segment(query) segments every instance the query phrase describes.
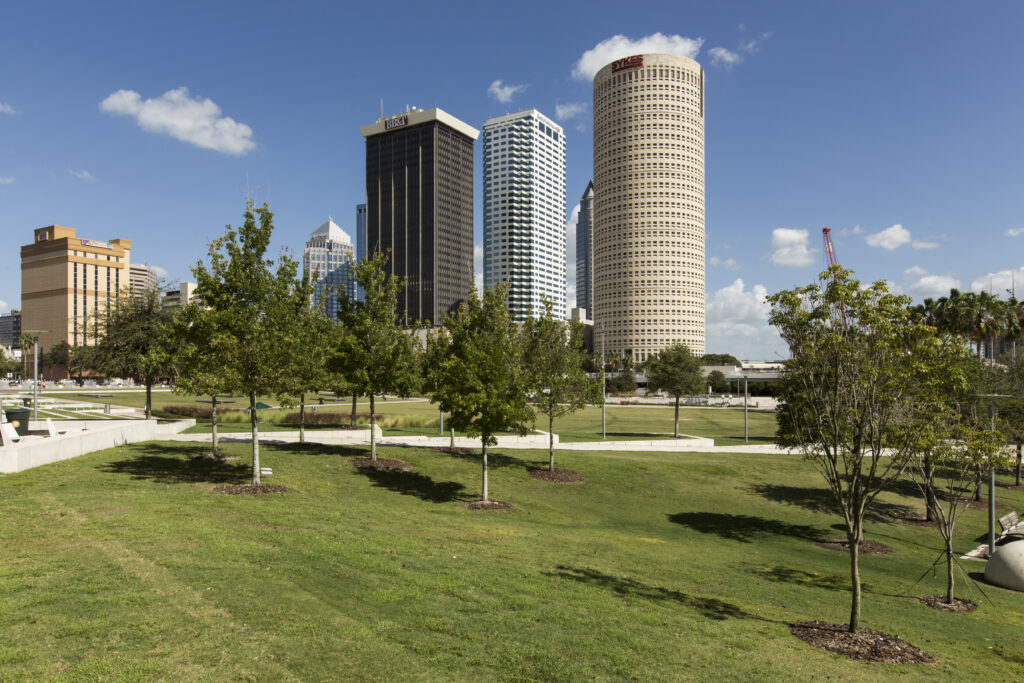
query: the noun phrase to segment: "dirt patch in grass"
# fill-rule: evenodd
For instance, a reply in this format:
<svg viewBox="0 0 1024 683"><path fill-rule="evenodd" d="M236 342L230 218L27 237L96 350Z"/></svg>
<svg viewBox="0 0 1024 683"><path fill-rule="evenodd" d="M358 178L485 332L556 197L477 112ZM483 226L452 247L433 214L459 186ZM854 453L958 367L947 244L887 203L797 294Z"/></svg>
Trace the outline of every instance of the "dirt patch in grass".
<svg viewBox="0 0 1024 683"><path fill-rule="evenodd" d="M509 509L513 508L512 504L503 501L495 500L473 500L471 501L463 501L459 503L464 507L473 510L492 510Z"/></svg>
<svg viewBox="0 0 1024 683"><path fill-rule="evenodd" d="M240 461L240 456L222 454L216 454L212 452L204 452L191 457L192 461L227 463Z"/></svg>
<svg viewBox="0 0 1024 683"><path fill-rule="evenodd" d="M894 552L891 547L881 542L865 539L860 543L859 552L862 555L867 555L888 554ZM832 538L827 538L814 541L814 545L823 548L836 551L849 552L849 544L846 538L842 537L836 537Z"/></svg>
<svg viewBox="0 0 1024 683"><path fill-rule="evenodd" d="M527 471L531 478L552 483L582 483L586 480L585 476L578 472L560 468L556 468L553 470L546 468L532 468Z"/></svg>
<svg viewBox="0 0 1024 683"><path fill-rule="evenodd" d="M978 501L971 500L964 504L964 509L974 510L975 509L987 509L989 505L989 500L987 496ZM1006 510L1011 509L1009 505L997 499L995 502L995 510Z"/></svg>
<svg viewBox="0 0 1024 683"><path fill-rule="evenodd" d="M242 485L228 485L216 487L213 491L230 495L257 495L275 493L286 493L294 490L278 485L270 485L260 484L258 485L248 484Z"/></svg>
<svg viewBox="0 0 1024 683"><path fill-rule="evenodd" d="M917 601L922 604L937 610L949 612L962 613L967 613L975 610L977 606L974 602L966 599L954 598L953 604L945 603L945 596L929 595L916 596Z"/></svg>
<svg viewBox="0 0 1024 683"><path fill-rule="evenodd" d="M1009 482L1000 481L996 481L995 485L998 487L1011 490L1024 490L1024 485L1017 485L1013 483Z"/></svg>
<svg viewBox="0 0 1024 683"><path fill-rule="evenodd" d="M828 650L856 660L902 664L929 663L936 661L933 656L897 637L862 627L856 634L848 633L847 626L819 621L791 623L790 630L792 634L810 645Z"/></svg>
<svg viewBox="0 0 1024 683"><path fill-rule="evenodd" d="M915 515L902 516L898 518L898 522L902 524L906 524L915 526L932 528L936 527L937 522L933 521L928 521L926 518Z"/></svg>
<svg viewBox="0 0 1024 683"><path fill-rule="evenodd" d="M354 466L360 469L374 470L380 472L408 472L412 470L412 465L407 462L395 459L383 458L379 458L375 460L369 457L358 457L351 461Z"/></svg>

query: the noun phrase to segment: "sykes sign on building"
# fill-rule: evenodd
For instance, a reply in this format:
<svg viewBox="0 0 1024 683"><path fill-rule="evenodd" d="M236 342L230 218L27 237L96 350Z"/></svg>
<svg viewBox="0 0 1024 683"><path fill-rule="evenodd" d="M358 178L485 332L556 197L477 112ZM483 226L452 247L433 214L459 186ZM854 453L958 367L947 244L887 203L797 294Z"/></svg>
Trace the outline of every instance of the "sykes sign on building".
<svg viewBox="0 0 1024 683"><path fill-rule="evenodd" d="M611 62L611 71L614 73L626 69L639 67L643 66L643 55L635 55Z"/></svg>
<svg viewBox="0 0 1024 683"><path fill-rule="evenodd" d="M407 125L408 123L408 115L401 115L385 120L385 130L389 130L395 128Z"/></svg>

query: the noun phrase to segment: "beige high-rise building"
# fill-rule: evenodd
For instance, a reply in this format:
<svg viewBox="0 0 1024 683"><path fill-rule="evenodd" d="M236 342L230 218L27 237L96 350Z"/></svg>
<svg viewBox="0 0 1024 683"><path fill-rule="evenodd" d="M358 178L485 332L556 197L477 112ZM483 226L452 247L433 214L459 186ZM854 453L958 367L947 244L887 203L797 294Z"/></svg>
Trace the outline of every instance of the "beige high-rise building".
<svg viewBox="0 0 1024 683"><path fill-rule="evenodd" d="M105 310L109 300L116 299L124 288L128 288L131 240L115 239L108 242L79 238L73 228L52 225L34 230L34 242L21 247L22 293L22 331L38 336L41 349L48 349L62 340L73 346L94 344L96 339L96 312Z"/></svg>
<svg viewBox="0 0 1024 683"><path fill-rule="evenodd" d="M705 350L705 291L704 72L698 62L678 55L644 54L622 58L603 67L594 78L594 121L593 314L596 344L603 330L606 350L627 354L641 362L672 344L683 342L698 356Z"/></svg>

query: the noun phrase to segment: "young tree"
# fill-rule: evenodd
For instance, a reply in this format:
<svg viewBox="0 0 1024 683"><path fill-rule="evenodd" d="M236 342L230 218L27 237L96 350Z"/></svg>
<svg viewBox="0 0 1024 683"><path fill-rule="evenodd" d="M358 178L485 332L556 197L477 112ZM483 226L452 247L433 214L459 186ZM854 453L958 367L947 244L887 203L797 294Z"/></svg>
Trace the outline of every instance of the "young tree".
<svg viewBox="0 0 1024 683"><path fill-rule="evenodd" d="M649 391L664 391L674 397L674 437L679 438L679 405L682 396L701 393L704 381L701 371L701 360L695 357L686 345L680 343L668 347L649 359L645 365Z"/></svg>
<svg viewBox="0 0 1024 683"><path fill-rule="evenodd" d="M68 377L71 377L74 364L73 347L65 340L61 340L48 349L43 356L42 362L44 366L48 366L64 370Z"/></svg>
<svg viewBox="0 0 1024 683"><path fill-rule="evenodd" d="M213 358L219 380L228 391L245 395L249 400L252 446L252 485L260 485L257 396L276 392L289 366L288 355L292 347L290 342L296 322L288 313L295 307L289 305L297 285L298 265L294 259L283 254L276 265L265 257L273 228L273 215L266 204L255 210L250 199L246 204L243 223L238 229L227 227L223 236L212 241L209 246L209 264L199 263L191 269L197 281L196 295L210 308L215 332L206 351Z"/></svg>
<svg viewBox="0 0 1024 683"><path fill-rule="evenodd" d="M718 370L713 370L707 375L706 380L711 387L713 392L718 393L725 393L729 391L729 383L724 373Z"/></svg>
<svg viewBox="0 0 1024 683"><path fill-rule="evenodd" d="M291 293L291 299L284 303L287 307L286 315L296 323L286 340L292 345L287 357L288 367L284 369L281 383L276 392L283 405L289 406L297 404L299 408L299 443L305 443L305 421L306 393L326 388L329 380L326 365L327 358L332 349L330 345L333 322L328 320L322 307L311 300L314 284L309 273L305 271Z"/></svg>
<svg viewBox="0 0 1024 683"><path fill-rule="evenodd" d="M22 351L23 371L23 379L28 378L28 360L34 346L34 337L28 333L22 333L18 339L18 343Z"/></svg>
<svg viewBox="0 0 1024 683"><path fill-rule="evenodd" d="M527 422L533 419L534 415L528 404L530 376L524 365L522 336L506 305L507 285L501 285L479 297L475 288L471 289L468 300L455 312L445 316L445 326L429 335L426 359L426 390L431 399L449 414L452 428L481 439L482 471L482 500L489 501L487 458L487 446L497 444L495 434L506 430L525 435Z"/></svg>
<svg viewBox="0 0 1024 683"><path fill-rule="evenodd" d="M561 321L554 318L553 303L546 298L542 317L528 319L523 330L527 351L525 357L531 377L530 399L548 419L549 445L549 469L554 472L553 423L556 418L576 412L589 403L600 401L600 385L590 380L583 368L586 358L582 341L582 325L577 321Z"/></svg>
<svg viewBox="0 0 1024 683"><path fill-rule="evenodd" d="M414 349L415 341L414 335L403 331L400 325L405 316L403 311L398 311L398 293L404 285L404 279L385 273L388 253L379 253L355 266L355 279L365 292L363 301L350 301L340 292L342 310L340 314L342 333L337 354L331 361L332 368L346 377L355 394L367 395L370 401L371 459L376 461L375 418L375 396L389 394L407 397L417 386L419 380Z"/></svg>
<svg viewBox="0 0 1024 683"><path fill-rule="evenodd" d="M93 348L90 357L91 367L109 377L129 377L144 384L146 391L145 415L148 420L152 417L152 387L159 379L171 373L165 362L165 357L157 352L164 327L170 317L171 312L161 307L159 292L153 288L136 293L126 289L108 307L101 315L98 327L101 336Z"/></svg>
<svg viewBox="0 0 1024 683"><path fill-rule="evenodd" d="M864 288L848 271L834 267L823 275L824 283L779 292L767 298L772 307L769 319L789 346L792 356L786 364L780 388L777 435L779 446L801 450L824 477L843 522L849 547L852 591L849 632L858 631L862 597L858 546L863 537L864 516L880 491L893 482L919 450L922 425L927 423L927 412L920 407L919 378L937 354L938 338L933 327L911 324L910 298L890 294L884 280Z"/></svg>

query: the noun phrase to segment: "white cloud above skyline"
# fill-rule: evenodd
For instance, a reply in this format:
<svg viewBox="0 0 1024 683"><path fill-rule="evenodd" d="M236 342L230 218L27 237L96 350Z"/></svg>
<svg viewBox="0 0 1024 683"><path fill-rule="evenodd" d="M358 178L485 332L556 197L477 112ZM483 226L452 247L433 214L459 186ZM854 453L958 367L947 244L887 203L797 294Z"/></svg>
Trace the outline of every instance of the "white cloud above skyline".
<svg viewBox="0 0 1024 683"><path fill-rule="evenodd" d="M11 105L4 103L0 102L0 113L11 115L18 113Z"/></svg>
<svg viewBox="0 0 1024 683"><path fill-rule="evenodd" d="M17 178L9 176L0 176L0 185L13 184Z"/></svg>
<svg viewBox="0 0 1024 683"><path fill-rule="evenodd" d="M771 308L766 301L767 289L759 283L747 289L742 278L737 278L733 283L716 291L707 301L706 311L708 352L732 353L743 359L757 359L770 360L788 355L785 350L785 345L774 328L768 325L767 321Z"/></svg>
<svg viewBox="0 0 1024 683"><path fill-rule="evenodd" d="M984 276L974 279L970 285L970 289L974 291L990 291L995 295L1005 297L1009 291L1015 292L1017 282L1020 281L1024 286L1024 265L1016 270L1008 269L995 272L991 272Z"/></svg>
<svg viewBox="0 0 1024 683"><path fill-rule="evenodd" d="M711 266L720 266L728 270L737 270L740 268L740 264L736 260L731 257L723 260L716 256L712 256L709 261Z"/></svg>
<svg viewBox="0 0 1024 683"><path fill-rule="evenodd" d="M895 224L879 232L870 234L864 239L869 246L878 247L888 250L893 250L907 243L911 242L911 232L899 224Z"/></svg>
<svg viewBox="0 0 1024 683"><path fill-rule="evenodd" d="M1008 236L1012 237L1016 237L1024 234L1024 226L1009 229L1004 233Z"/></svg>
<svg viewBox="0 0 1024 683"><path fill-rule="evenodd" d="M707 52L711 58L711 64L714 66L721 66L728 69L742 61L742 57L736 52L731 51L726 48L717 46L712 48Z"/></svg>
<svg viewBox="0 0 1024 683"><path fill-rule="evenodd" d="M936 249L940 246L938 242L932 241L916 240L911 241L911 248L917 250L927 250Z"/></svg>
<svg viewBox="0 0 1024 683"><path fill-rule="evenodd" d="M573 118L582 114L587 110L587 104L584 102L574 102L570 103L557 103L555 109L555 118L561 121Z"/></svg>
<svg viewBox="0 0 1024 683"><path fill-rule="evenodd" d="M474 246L474 256L473 260L474 266L474 282L476 287L479 292L483 292L483 247L480 243Z"/></svg>
<svg viewBox="0 0 1024 683"><path fill-rule="evenodd" d="M773 32L763 32L756 38L740 44L740 50L750 53L757 53L760 49L761 43L772 37Z"/></svg>
<svg viewBox="0 0 1024 683"><path fill-rule="evenodd" d="M515 95L526 89L527 85L505 85L501 79L497 79L490 84L487 92L500 103L510 103Z"/></svg>
<svg viewBox="0 0 1024 683"><path fill-rule="evenodd" d="M616 59L637 54L650 53L667 53L696 58L703 44L703 38L691 38L678 35L666 35L659 32L634 40L620 34L615 35L598 43L595 47L585 51L574 66L572 74L575 79L583 81L592 80L599 70Z"/></svg>
<svg viewBox="0 0 1024 683"><path fill-rule="evenodd" d="M95 176L86 170L77 171L69 168L68 173L71 175L81 180L94 181L96 180Z"/></svg>
<svg viewBox="0 0 1024 683"><path fill-rule="evenodd" d="M770 258L771 262L777 265L792 267L800 267L809 265L814 261L815 253L809 247L809 232L805 229L776 228L772 233L771 246L772 252Z"/></svg>
<svg viewBox="0 0 1024 683"><path fill-rule="evenodd" d="M169 91L157 98L143 100L140 94L134 91L122 89L111 94L100 103L100 110L107 113L132 117L142 129L148 132L166 135L201 148L208 149L231 155L244 155L255 148L250 127L222 114L220 107L208 98L190 97L187 87L180 87Z"/></svg>
<svg viewBox="0 0 1024 683"><path fill-rule="evenodd" d="M6 300L0 300L0 315L5 315L10 313L10 306Z"/></svg>
<svg viewBox="0 0 1024 683"><path fill-rule="evenodd" d="M903 272L905 282L903 288L907 292L921 298L947 296L950 289L960 288L960 280L952 276L932 274L920 266L914 265Z"/></svg>

